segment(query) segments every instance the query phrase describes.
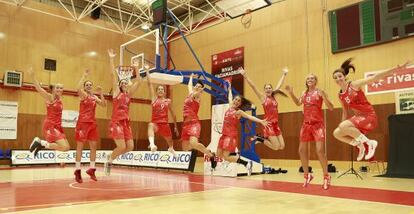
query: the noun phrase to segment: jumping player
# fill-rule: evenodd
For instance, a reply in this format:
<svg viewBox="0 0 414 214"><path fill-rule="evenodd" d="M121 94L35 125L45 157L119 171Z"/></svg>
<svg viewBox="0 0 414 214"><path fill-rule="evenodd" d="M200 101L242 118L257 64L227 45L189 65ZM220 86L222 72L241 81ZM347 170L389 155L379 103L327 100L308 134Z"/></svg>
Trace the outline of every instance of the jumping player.
<svg viewBox="0 0 414 214"><path fill-rule="evenodd" d="M41 140L37 137L34 138L29 148L30 152L34 152L35 157L39 151L44 148L49 149L60 151L67 151L71 148L67 140L61 125L63 106L61 98L63 93L63 85L61 84L49 85L50 93L43 89L38 81L32 68L29 68L27 72L33 80L35 88L40 94L46 102L47 113L43 125L43 135L46 140Z"/></svg>
<svg viewBox="0 0 414 214"><path fill-rule="evenodd" d="M242 117L255 122L259 123L265 127L269 125L267 121L259 119L244 112L244 109L249 108L251 105L250 101L249 101L240 95L235 96L233 100L231 84L230 83L228 89L228 93L229 109L225 113L223 123L222 136L220 137L217 149L217 156L222 158L227 161L237 163L244 165L247 169L248 174L250 177L252 170L252 161L246 161L241 159L239 155L233 155L236 151L238 139L237 140L238 132L238 126L240 118Z"/></svg>
<svg viewBox="0 0 414 214"><path fill-rule="evenodd" d="M313 178L313 174L309 174L309 158L308 153L309 143L314 142L316 143L316 152L322 168L324 176L323 177L323 183L322 187L326 190L329 189L331 178L328 172L327 165L327 160L325 146L325 131L324 118L322 108L323 101L330 111L333 109L333 105L324 91L316 87L318 81L317 76L313 74L309 74L306 78L305 84L307 89L302 94L300 98L296 97L291 86L287 86L285 87L293 101L298 106L303 105L304 118L300 133L299 154L304 172L304 182L303 187L307 187Z"/></svg>
<svg viewBox="0 0 414 214"><path fill-rule="evenodd" d="M97 96L93 94L93 83L89 80L85 80L89 74L89 70L85 70L85 71L80 80L77 87L80 100L80 106L79 115L75 130L75 136L77 144L76 155L76 169L74 173L76 182L82 183L81 170L81 163L82 151L85 143L88 143L90 148L90 168L86 172L92 180L97 181L95 174L96 169L95 166L97 143L99 136L97 129L97 125L95 115L96 106L97 104L103 107L107 106L103 95L102 90L99 86L96 89Z"/></svg>
<svg viewBox="0 0 414 214"><path fill-rule="evenodd" d="M337 139L343 142L357 147L359 150L357 161L361 160L365 157L366 161L370 159L374 156L378 142L367 138L366 134L373 130L377 125L378 120L374 109L367 99L364 93L361 89L362 86L379 80L384 77L393 73L398 72L410 65L410 61L404 64L391 69L376 73L372 76L366 78L353 81L348 81L346 78L352 68L355 73L355 67L352 63L352 58L345 60L341 66L341 67L333 72L333 78L340 88L339 95L343 109L342 114L342 121L334 131L333 134ZM354 113L354 116L348 118L348 109L352 109ZM368 147L368 151L365 156L365 143Z"/></svg>
<svg viewBox="0 0 414 214"><path fill-rule="evenodd" d="M116 55L111 48L108 53L110 60L110 74L112 78L113 84L113 105L112 116L111 121L109 127L109 131L110 135L114 140L116 147L108 158L104 165L106 175L110 175L110 171L112 166L112 161L116 159L118 156L133 150L134 145L131 127L129 117L129 107L132 94L136 92L141 83L137 77L138 80L134 81L130 87L128 85L130 79L119 79L114 65L114 58Z"/></svg>
<svg viewBox="0 0 414 214"><path fill-rule="evenodd" d="M261 142L273 150L283 150L285 146L285 143L280 129L278 123L278 103L276 99L277 94L287 97L287 95L280 90L283 83L288 72L287 68L282 69L282 76L274 89L271 84L264 84L264 93L260 92L254 84L248 77L245 70L240 67L239 71L247 82L248 84L253 90L262 103L265 113L264 117L270 124L263 129L264 137L256 135L257 142Z"/></svg>

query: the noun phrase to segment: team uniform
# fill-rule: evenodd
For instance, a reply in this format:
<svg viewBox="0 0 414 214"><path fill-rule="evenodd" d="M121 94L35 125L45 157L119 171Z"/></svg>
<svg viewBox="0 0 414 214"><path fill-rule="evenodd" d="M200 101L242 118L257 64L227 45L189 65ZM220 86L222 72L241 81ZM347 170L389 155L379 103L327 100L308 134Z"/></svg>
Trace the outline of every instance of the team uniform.
<svg viewBox="0 0 414 214"><path fill-rule="evenodd" d="M98 135L97 126L95 115L96 103L96 97L93 95L89 95L84 98L84 99L80 101L80 105L79 116L76 126L75 133L75 138L77 142L85 143L87 141L97 141L99 137Z"/></svg>
<svg viewBox="0 0 414 214"><path fill-rule="evenodd" d="M222 132L222 135L219 140L218 147L220 149L231 152L235 152L235 151L237 147L237 138L239 119L240 119L237 114L237 110L231 107L225 112L224 121Z"/></svg>
<svg viewBox="0 0 414 214"><path fill-rule="evenodd" d="M201 125L199 121L198 114L199 108L201 103L197 101L192 97L192 93L185 99L184 104L183 112L184 120L182 130L181 138L184 142L189 140L191 136L198 138L199 138L201 130Z"/></svg>
<svg viewBox="0 0 414 214"><path fill-rule="evenodd" d="M120 92L117 97L113 98L113 105L112 118L109 127L109 132L110 136L114 139L122 139L126 141L131 140L132 138L132 131L130 125L129 118L129 114L130 96L126 93Z"/></svg>
<svg viewBox="0 0 414 214"><path fill-rule="evenodd" d="M151 122L154 124L156 132L157 133L162 136L166 138L172 137L172 133L170 127L168 123L168 117L169 105L171 104L171 100L170 99L162 98L157 98L152 104L152 118Z"/></svg>
<svg viewBox="0 0 414 214"><path fill-rule="evenodd" d="M278 124L278 104L276 100L273 96L268 96L270 97L266 97L262 105L263 105L264 111L265 112L264 119L268 121L269 125L268 126L264 128L263 133L265 138L267 138L270 136L278 136L282 133Z"/></svg>
<svg viewBox="0 0 414 214"><path fill-rule="evenodd" d="M51 142L49 143L55 142L58 140L66 139L61 123L62 114L63 108L63 104L61 100L59 99L55 99L52 103L48 103L46 104L47 108L47 114L43 124L43 134L47 142Z"/></svg>
<svg viewBox="0 0 414 214"><path fill-rule="evenodd" d="M303 103L304 109L304 120L301 128L300 135L300 142L324 142L325 138L325 132L324 119L323 115L322 108L323 99L318 90L315 90L311 92L305 92L301 98Z"/></svg>
<svg viewBox="0 0 414 214"><path fill-rule="evenodd" d="M378 120L374 109L367 99L363 91L352 88L351 84L349 81L345 92L340 92L339 97L344 106L348 108L352 109L355 115L348 119L354 124L354 126L358 129L364 134L366 134L376 128Z"/></svg>

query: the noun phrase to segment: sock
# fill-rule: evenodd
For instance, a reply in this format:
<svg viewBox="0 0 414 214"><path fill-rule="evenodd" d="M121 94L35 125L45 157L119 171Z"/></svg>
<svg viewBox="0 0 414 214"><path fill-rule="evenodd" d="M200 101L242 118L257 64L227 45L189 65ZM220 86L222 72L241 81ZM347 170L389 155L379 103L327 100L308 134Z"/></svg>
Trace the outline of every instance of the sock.
<svg viewBox="0 0 414 214"><path fill-rule="evenodd" d="M153 135L152 137L151 135L149 138L148 136L149 143L150 141L150 145L151 147L155 146L154 139Z"/></svg>
<svg viewBox="0 0 414 214"><path fill-rule="evenodd" d="M76 164L75 165L77 170L80 170L81 168L81 163L80 162L76 162Z"/></svg>
<svg viewBox="0 0 414 214"><path fill-rule="evenodd" d="M238 154L235 152L228 154L231 156L236 156Z"/></svg>
<svg viewBox="0 0 414 214"><path fill-rule="evenodd" d="M355 139L362 143L369 141L369 139L363 134L361 134Z"/></svg>
<svg viewBox="0 0 414 214"><path fill-rule="evenodd" d="M95 168L95 161L91 161L90 164L90 168Z"/></svg>
<svg viewBox="0 0 414 214"><path fill-rule="evenodd" d="M350 145L354 146L358 146L358 147L363 144L359 141L360 140L354 139L350 142Z"/></svg>
<svg viewBox="0 0 414 214"><path fill-rule="evenodd" d="M50 143L44 140L40 140L41 145L48 149L49 149L50 145Z"/></svg>
<svg viewBox="0 0 414 214"><path fill-rule="evenodd" d="M247 164L248 162L241 159L240 160L240 156L237 161L237 163L242 164L242 165L247 166Z"/></svg>
<svg viewBox="0 0 414 214"><path fill-rule="evenodd" d="M264 142L265 138L262 136L258 135L254 136L256 137L256 141L258 141L262 143Z"/></svg>

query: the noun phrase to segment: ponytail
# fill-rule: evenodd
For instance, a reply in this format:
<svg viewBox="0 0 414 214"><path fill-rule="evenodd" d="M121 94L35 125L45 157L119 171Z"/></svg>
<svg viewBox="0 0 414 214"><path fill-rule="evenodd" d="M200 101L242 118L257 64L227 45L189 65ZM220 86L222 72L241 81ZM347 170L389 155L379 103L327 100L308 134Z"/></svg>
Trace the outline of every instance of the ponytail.
<svg viewBox="0 0 414 214"><path fill-rule="evenodd" d="M350 72L352 68L352 72L355 72L355 66L351 63L353 59L354 58L349 58L343 62L340 68L334 71L333 74L338 73L336 72L340 72L345 76L347 76Z"/></svg>

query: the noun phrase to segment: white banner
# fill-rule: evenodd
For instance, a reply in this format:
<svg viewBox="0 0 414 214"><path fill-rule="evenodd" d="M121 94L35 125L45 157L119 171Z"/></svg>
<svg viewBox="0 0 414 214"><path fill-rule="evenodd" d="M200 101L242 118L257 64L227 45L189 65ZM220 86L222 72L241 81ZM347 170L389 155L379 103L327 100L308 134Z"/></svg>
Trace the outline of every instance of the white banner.
<svg viewBox="0 0 414 214"><path fill-rule="evenodd" d="M79 113L78 111L68 110L63 110L62 113L62 127L67 128L75 128L78 119Z"/></svg>
<svg viewBox="0 0 414 214"><path fill-rule="evenodd" d="M17 137L17 125L18 107L18 102L0 101L0 139L16 139Z"/></svg>
<svg viewBox="0 0 414 214"><path fill-rule="evenodd" d="M414 90L410 90L412 91L408 91L396 92L395 94L395 98L396 114L409 114L414 113Z"/></svg>
<svg viewBox="0 0 414 214"><path fill-rule="evenodd" d="M167 151L159 151L155 152L147 151L132 151L118 157L118 158L112 162L117 165L135 166L139 166L159 168L179 169L186 170L191 170L191 163L194 167L195 157L193 161L191 152L177 151L177 158ZM76 157L76 150L71 150L66 152L62 152L49 150L40 150L36 157L33 157L33 153L31 153L27 150L12 150L12 165L21 165L44 164L69 163L75 163ZM107 160L107 156L112 152L108 150L98 150L96 157L96 163L103 163ZM82 154L81 162L89 162L90 152L89 150L84 150Z"/></svg>

